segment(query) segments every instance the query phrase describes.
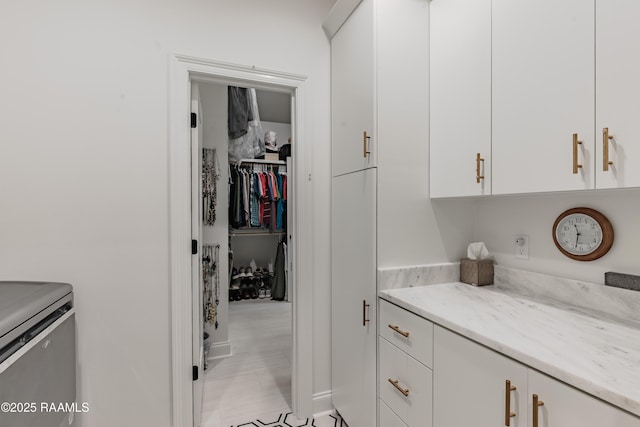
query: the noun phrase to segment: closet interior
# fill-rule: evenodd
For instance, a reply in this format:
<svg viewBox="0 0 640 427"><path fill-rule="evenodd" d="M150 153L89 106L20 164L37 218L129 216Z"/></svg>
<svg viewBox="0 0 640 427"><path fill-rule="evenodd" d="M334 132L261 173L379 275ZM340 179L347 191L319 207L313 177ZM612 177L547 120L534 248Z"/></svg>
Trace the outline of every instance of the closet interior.
<svg viewBox="0 0 640 427"><path fill-rule="evenodd" d="M289 301L291 297L287 267L289 249L288 230L292 170L291 153L292 135L290 94L210 83L199 83L203 132L202 141L202 250L203 314L205 325L205 361L231 355L231 342L228 325L229 311L234 304L246 304L252 300L271 301Z"/></svg>
<svg viewBox="0 0 640 427"><path fill-rule="evenodd" d="M265 160L241 160L230 166L230 204L229 209L230 227L229 231L230 253L230 278L229 301L239 301L245 299L268 298L280 301L287 300L287 245L286 240L287 232L287 198L288 180L285 161Z"/></svg>

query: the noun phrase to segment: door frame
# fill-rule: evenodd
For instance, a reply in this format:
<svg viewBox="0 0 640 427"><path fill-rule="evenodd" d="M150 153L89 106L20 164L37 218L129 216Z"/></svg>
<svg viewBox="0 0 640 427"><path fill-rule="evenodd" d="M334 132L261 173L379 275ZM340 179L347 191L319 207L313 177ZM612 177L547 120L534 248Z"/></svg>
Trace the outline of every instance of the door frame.
<svg viewBox="0 0 640 427"><path fill-rule="evenodd" d="M193 81L245 86L291 94L295 106L292 110L294 181L293 207L294 229L288 231L295 237L294 264L288 274L293 275L292 330L293 351L292 358L292 411L299 417L312 416L312 330L312 312L313 208L314 192L310 177L312 172L310 137L306 124L306 76L227 63L178 54L171 54L169 67L168 122L169 127L168 152L169 252L171 329L172 417L174 427L193 427L192 342L191 248L191 171L190 139L191 85Z"/></svg>

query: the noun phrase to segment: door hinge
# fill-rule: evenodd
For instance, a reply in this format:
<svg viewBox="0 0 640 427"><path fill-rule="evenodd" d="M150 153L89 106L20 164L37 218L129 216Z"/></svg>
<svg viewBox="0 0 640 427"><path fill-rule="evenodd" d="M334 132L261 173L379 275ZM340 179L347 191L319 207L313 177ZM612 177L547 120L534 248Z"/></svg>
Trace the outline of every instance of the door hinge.
<svg viewBox="0 0 640 427"><path fill-rule="evenodd" d="M198 253L198 244L197 240L193 239L192 240L191 248L192 254L193 255L194 255Z"/></svg>
<svg viewBox="0 0 640 427"><path fill-rule="evenodd" d="M193 381L197 381L199 377L199 370L198 366L195 366L195 364L192 368L192 375Z"/></svg>
<svg viewBox="0 0 640 427"><path fill-rule="evenodd" d="M190 124L191 128L196 128L197 126L197 114L195 113L191 113L190 120Z"/></svg>

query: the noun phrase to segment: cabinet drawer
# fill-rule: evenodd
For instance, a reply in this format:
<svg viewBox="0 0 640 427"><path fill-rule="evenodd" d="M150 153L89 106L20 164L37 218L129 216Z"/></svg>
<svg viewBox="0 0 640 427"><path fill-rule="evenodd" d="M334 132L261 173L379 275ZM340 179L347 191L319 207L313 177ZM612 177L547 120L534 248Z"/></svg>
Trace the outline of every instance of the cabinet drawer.
<svg viewBox="0 0 640 427"><path fill-rule="evenodd" d="M400 420L396 414L394 414L384 402L380 400L379 403L379 427L408 427L405 423Z"/></svg>
<svg viewBox="0 0 640 427"><path fill-rule="evenodd" d="M433 375L430 369L382 337L379 340L379 367L380 371L379 380L380 399L410 427L432 427L432 387ZM395 386L390 381L397 382Z"/></svg>
<svg viewBox="0 0 640 427"><path fill-rule="evenodd" d="M427 320L420 317L406 310L392 304L379 298L380 306L380 335L404 351L427 366L432 368L433 352L433 324ZM406 338L402 333L408 334ZM391 328L396 327L398 331Z"/></svg>

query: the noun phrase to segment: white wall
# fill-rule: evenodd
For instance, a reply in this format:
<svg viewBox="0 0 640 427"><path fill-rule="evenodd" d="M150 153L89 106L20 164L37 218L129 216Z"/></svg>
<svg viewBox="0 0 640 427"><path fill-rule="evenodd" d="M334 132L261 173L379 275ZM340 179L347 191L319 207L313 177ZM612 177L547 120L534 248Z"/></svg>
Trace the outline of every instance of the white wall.
<svg viewBox="0 0 640 427"><path fill-rule="evenodd" d="M6 61L0 72L0 201L0 276L4 279L55 280L74 284L78 322L79 400L89 402L91 411L80 419L84 427L170 426L171 420L170 341L168 247L167 98L169 53L176 52L239 64L308 75L306 119L312 148L316 228L314 284L314 310L314 347L321 350L329 347L329 260L327 236L329 210L329 44L320 26L334 0L210 1L182 0L92 1L66 0L56 1L37 0L4 6L0 15L0 48ZM330 374L326 361L314 364L314 391L330 390Z"/></svg>
<svg viewBox="0 0 640 427"><path fill-rule="evenodd" d="M377 14L386 18L379 20L378 29L386 37L380 37L377 48L378 61L377 92L378 182L378 268L456 261L466 254L466 247L473 237L473 200L440 200L432 202L429 198L429 99L428 0L403 0L401 1L382 1L377 4ZM396 30L401 26L403 31Z"/></svg>
<svg viewBox="0 0 640 427"><path fill-rule="evenodd" d="M494 197L477 201L477 217L475 227L475 236L477 240L485 241L490 251L494 253L498 264L519 269L549 274L597 283L604 283L604 272L611 271L640 275L640 222L637 217L640 210L640 189L632 190L612 190L593 192L575 192L539 195ZM567 209L579 206L590 207L600 211L612 222L615 234L614 243L609 253L600 259L589 262L574 261L566 257L556 249L552 236L552 226L558 215ZM514 237L519 234L530 235L530 260L516 259L514 255Z"/></svg>

